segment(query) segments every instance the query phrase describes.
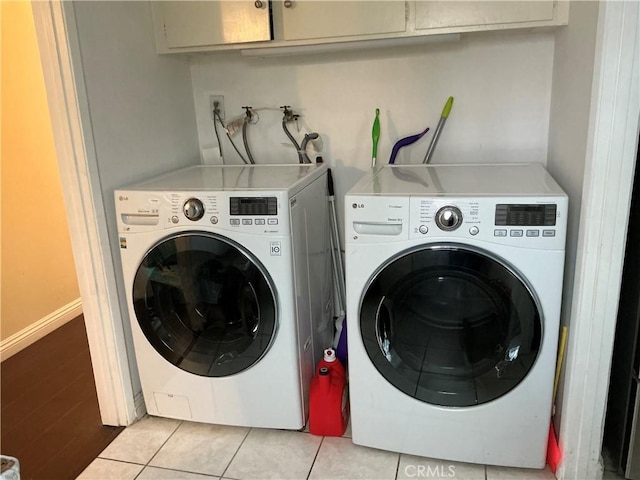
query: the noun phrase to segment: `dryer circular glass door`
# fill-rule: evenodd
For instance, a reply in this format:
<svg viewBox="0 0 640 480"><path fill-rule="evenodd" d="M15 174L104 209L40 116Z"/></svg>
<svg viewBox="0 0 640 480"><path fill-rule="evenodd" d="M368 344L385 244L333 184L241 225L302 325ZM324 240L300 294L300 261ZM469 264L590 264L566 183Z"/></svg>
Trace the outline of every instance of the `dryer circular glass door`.
<svg viewBox="0 0 640 480"><path fill-rule="evenodd" d="M362 298L359 320L363 342L370 360L387 381L403 392L419 400L432 404L451 407L472 406L488 402L504 395L518 385L533 366L541 345L542 323L538 303L525 282L516 272L490 254L481 250L452 244L434 244L427 247L405 252L382 266L371 280Z"/></svg>
<svg viewBox="0 0 640 480"><path fill-rule="evenodd" d="M239 245L223 237L205 233L190 233L172 236L155 245L145 256L136 273L133 285L133 298L135 314L144 335L157 352L169 362L185 371L198 375L210 377L228 376L243 371L258 362L270 346L276 330L276 303L272 281L257 259Z"/></svg>

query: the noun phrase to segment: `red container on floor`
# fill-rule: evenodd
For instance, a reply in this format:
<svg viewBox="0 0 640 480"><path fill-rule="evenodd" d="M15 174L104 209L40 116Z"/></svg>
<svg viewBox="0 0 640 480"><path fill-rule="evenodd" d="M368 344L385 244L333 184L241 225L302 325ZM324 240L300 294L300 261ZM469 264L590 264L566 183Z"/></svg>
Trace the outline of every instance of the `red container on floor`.
<svg viewBox="0 0 640 480"><path fill-rule="evenodd" d="M346 430L348 419L348 402L344 367L335 357L335 352L327 354L325 350L325 358L320 363L316 374L311 383L310 390L310 404L309 429L311 434L326 436L342 436Z"/></svg>
<svg viewBox="0 0 640 480"><path fill-rule="evenodd" d="M329 348L324 350L324 354L323 359L320 360L316 369L316 374L317 376L322 368L328 368L329 370L334 372L338 375L340 375L346 379L345 369L341 362L337 359L335 349Z"/></svg>

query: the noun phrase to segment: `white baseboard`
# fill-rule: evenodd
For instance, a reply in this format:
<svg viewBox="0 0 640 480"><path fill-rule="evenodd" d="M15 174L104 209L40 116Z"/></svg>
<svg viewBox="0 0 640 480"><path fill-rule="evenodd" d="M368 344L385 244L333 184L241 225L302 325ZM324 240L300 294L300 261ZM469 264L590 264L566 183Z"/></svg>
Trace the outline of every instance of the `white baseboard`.
<svg viewBox="0 0 640 480"><path fill-rule="evenodd" d="M47 316L39 320L13 335L0 342L0 362L3 361L17 353L66 323L82 314L82 300L78 298Z"/></svg>
<svg viewBox="0 0 640 480"><path fill-rule="evenodd" d="M144 398L142 392L138 392L135 396L134 398L134 402L136 414L136 420L138 420L144 417L147 413L146 406L144 400Z"/></svg>

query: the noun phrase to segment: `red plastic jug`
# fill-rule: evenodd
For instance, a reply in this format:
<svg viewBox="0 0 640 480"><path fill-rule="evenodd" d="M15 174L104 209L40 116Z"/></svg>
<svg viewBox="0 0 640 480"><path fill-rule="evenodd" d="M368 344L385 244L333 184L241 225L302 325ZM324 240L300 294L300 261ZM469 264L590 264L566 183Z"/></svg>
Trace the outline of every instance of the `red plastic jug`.
<svg viewBox="0 0 640 480"><path fill-rule="evenodd" d="M330 366L323 366L321 361L316 375L312 380L310 388L310 404L309 429L312 434L327 436L342 436L346 430L348 419L348 396L346 386L346 379L344 369L339 361L335 359L335 353L333 353L334 360L326 361Z"/></svg>

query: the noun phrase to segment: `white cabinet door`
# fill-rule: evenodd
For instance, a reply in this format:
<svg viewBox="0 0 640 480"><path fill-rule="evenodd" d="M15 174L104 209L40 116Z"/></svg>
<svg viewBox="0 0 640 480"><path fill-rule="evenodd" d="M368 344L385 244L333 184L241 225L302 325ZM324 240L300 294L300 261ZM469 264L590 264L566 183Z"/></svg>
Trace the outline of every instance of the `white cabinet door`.
<svg viewBox="0 0 640 480"><path fill-rule="evenodd" d="M155 20L162 29L161 34L164 38L164 46L168 49L174 48L241 43L270 40L271 34L268 1L264 0L260 3L252 1L243 1L239 0L227 1L168 1L152 2Z"/></svg>
<svg viewBox="0 0 640 480"><path fill-rule="evenodd" d="M431 29L506 24L534 22L550 22L554 20L554 0L543 0L525 1L521 0L507 1L459 1L455 0L443 1L419 1L415 1L416 15L415 28L419 30L424 29Z"/></svg>
<svg viewBox="0 0 640 480"><path fill-rule="evenodd" d="M330 1L295 0L284 3L282 10L282 20L283 40L298 40L339 37L347 37L405 32L406 26L405 2L396 0L388 1L364 1Z"/></svg>

